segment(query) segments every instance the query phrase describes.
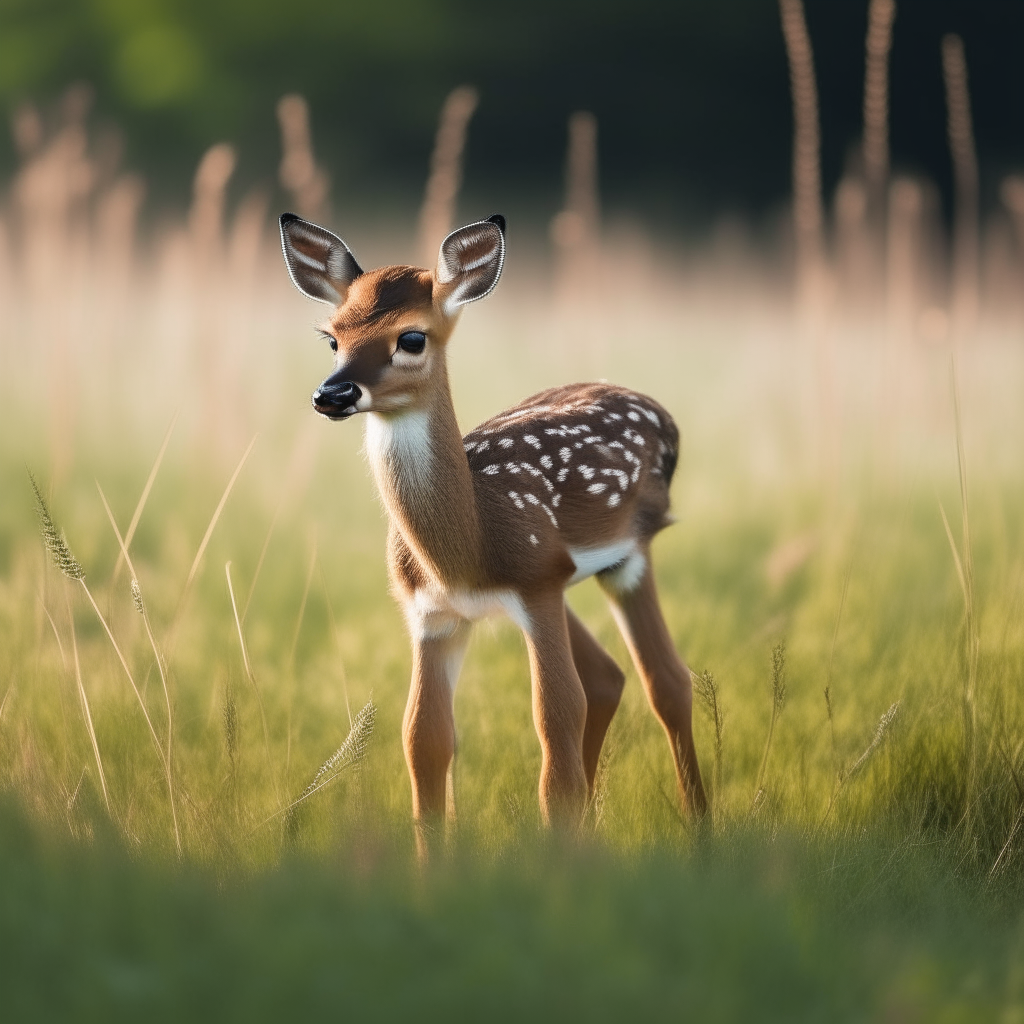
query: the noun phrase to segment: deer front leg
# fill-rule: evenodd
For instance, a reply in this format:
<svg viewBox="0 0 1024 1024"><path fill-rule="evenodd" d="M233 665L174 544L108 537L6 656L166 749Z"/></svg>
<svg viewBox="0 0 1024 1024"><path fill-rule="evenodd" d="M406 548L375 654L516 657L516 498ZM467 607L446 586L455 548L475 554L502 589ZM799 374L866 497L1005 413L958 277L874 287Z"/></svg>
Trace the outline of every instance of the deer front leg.
<svg viewBox="0 0 1024 1024"><path fill-rule="evenodd" d="M583 740L587 709L585 692L574 664L563 595L558 593L527 604L530 626L525 632L531 668L534 724L542 747L542 764L539 791L541 811L546 823L564 825L574 829L580 823L586 803L588 788L583 759Z"/></svg>
<svg viewBox="0 0 1024 1024"><path fill-rule="evenodd" d="M469 623L459 622L454 628L439 635L413 636L413 671L408 701L403 722L404 749L412 787L413 812L416 825L417 847L421 857L426 857L433 840L442 834L446 807L446 786L447 774L455 749L455 728L453 708L454 689L470 632Z"/></svg>

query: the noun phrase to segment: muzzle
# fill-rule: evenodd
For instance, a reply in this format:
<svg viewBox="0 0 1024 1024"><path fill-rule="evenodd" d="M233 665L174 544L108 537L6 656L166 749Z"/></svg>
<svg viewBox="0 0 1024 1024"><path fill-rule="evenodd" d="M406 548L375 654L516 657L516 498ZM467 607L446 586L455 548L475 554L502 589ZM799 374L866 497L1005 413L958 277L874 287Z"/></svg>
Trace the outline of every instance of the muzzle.
<svg viewBox="0 0 1024 1024"><path fill-rule="evenodd" d="M312 395L311 401L314 408L320 414L332 419L343 419L356 413L356 404L362 396L360 388L352 381L340 379L337 374L324 380Z"/></svg>

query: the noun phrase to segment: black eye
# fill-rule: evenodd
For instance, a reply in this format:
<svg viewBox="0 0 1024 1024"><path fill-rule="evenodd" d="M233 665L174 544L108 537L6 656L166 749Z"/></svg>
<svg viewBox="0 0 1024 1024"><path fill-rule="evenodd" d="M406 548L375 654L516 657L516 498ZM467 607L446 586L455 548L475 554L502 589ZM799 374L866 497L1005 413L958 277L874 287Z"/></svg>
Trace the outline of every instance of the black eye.
<svg viewBox="0 0 1024 1024"><path fill-rule="evenodd" d="M328 340L330 347L333 352L337 352L338 348L338 344L336 338L330 336Z"/></svg>
<svg viewBox="0 0 1024 1024"><path fill-rule="evenodd" d="M408 331L399 336L398 341L398 347L403 351L413 354L419 354L425 349L426 337L424 333L417 331Z"/></svg>

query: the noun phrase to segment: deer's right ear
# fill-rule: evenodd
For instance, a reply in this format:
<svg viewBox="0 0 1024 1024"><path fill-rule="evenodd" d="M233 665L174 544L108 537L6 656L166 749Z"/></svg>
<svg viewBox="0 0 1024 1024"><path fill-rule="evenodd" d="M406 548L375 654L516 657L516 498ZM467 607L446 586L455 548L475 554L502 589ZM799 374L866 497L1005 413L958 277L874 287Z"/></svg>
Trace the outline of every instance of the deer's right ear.
<svg viewBox="0 0 1024 1024"><path fill-rule="evenodd" d="M334 305L343 304L350 284L363 273L352 253L342 240L327 229L302 219L290 212L280 216L280 228L283 254L291 280L302 293L314 299Z"/></svg>
<svg viewBox="0 0 1024 1024"><path fill-rule="evenodd" d="M462 305L484 297L496 286L503 267L505 252L505 218L500 215L495 215L487 220L474 223L455 230L445 238L440 247L435 274L435 301L439 297L445 313L450 316Z"/></svg>

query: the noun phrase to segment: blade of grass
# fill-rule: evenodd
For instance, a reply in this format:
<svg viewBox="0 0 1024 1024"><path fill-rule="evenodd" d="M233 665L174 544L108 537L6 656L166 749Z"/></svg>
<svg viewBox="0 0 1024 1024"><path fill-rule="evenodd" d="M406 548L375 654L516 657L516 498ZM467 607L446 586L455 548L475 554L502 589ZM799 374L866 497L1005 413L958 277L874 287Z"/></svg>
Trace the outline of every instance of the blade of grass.
<svg viewBox="0 0 1024 1024"><path fill-rule="evenodd" d="M969 600L967 583L963 567L957 547L943 506L941 500L938 502L941 516L954 562L966 607Z"/></svg>
<svg viewBox="0 0 1024 1024"><path fill-rule="evenodd" d="M324 592L325 599L330 619L332 632L338 652L338 662L341 672L343 690L350 727L352 727L353 721L343 654L342 647L331 600L321 564L317 562L319 573Z"/></svg>
<svg viewBox="0 0 1024 1024"><path fill-rule="evenodd" d="M241 615L241 620L244 625L254 593L273 533L284 505L285 491L279 500L266 535L253 576Z"/></svg>
<svg viewBox="0 0 1024 1024"><path fill-rule="evenodd" d="M297 646L314 572L317 566L318 542L314 533L310 563L307 573L302 597L290 648L287 666L289 672L293 670Z"/></svg>
<svg viewBox="0 0 1024 1024"><path fill-rule="evenodd" d="M270 751L269 734L262 695L256 681L250 662L241 622L238 611L231 576L231 561L225 564L225 571L230 598L240 644L245 672L257 698L261 719L268 767L275 792L275 798L280 805L280 799Z"/></svg>
<svg viewBox="0 0 1024 1024"><path fill-rule="evenodd" d="M69 596L65 593L72 643L73 657L77 687L98 771L103 797L108 814L111 813L109 794L104 769L87 696L83 685L72 611Z"/></svg>
<svg viewBox="0 0 1024 1024"><path fill-rule="evenodd" d="M229 480L207 527L192 564L174 616L166 645L169 660L173 653L181 618L190 589L217 523L243 467L257 440L259 434L255 434L243 454Z"/></svg>
<svg viewBox="0 0 1024 1024"><path fill-rule="evenodd" d="M2 722L4 713L10 698L15 692L15 686L12 682L8 687L6 691L3 699L0 703L0 722Z"/></svg>
<svg viewBox="0 0 1024 1024"><path fill-rule="evenodd" d="M138 590L137 607L141 614L159 672L165 699L167 715L167 738L165 752L164 765L172 816L177 853L180 859L182 852L180 832L174 796L172 757L173 731L173 715L165 669L155 639L144 603ZM137 575L130 557L126 539L122 538L111 509L100 484L97 479L95 483L112 528L120 546L121 555L128 567L132 580L134 598L138 587Z"/></svg>
<svg viewBox="0 0 1024 1024"><path fill-rule="evenodd" d="M126 533L123 548L125 552L130 546L167 448L179 415L176 411L165 434L162 444L140 497ZM113 572L112 581L116 581L124 558L123 554L119 554Z"/></svg>

